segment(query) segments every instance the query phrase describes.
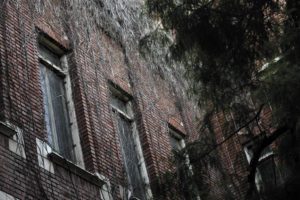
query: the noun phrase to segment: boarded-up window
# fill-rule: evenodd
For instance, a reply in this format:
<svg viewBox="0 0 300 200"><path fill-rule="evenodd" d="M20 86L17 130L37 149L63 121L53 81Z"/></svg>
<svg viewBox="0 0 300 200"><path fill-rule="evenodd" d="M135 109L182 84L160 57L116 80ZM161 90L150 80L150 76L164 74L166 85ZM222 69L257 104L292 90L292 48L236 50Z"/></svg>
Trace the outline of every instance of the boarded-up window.
<svg viewBox="0 0 300 200"><path fill-rule="evenodd" d="M132 196L136 197L140 199L146 199L145 194L145 184L142 178L139 166L139 161L136 150L135 145L135 140L133 132L133 121L130 116L130 111L129 101L122 99L119 96L113 95L111 97L111 104L113 108L114 116L116 122L118 134L120 142L123 157L124 161L125 169L127 176L129 188L132 192Z"/></svg>
<svg viewBox="0 0 300 200"><path fill-rule="evenodd" d="M42 46L39 46L39 54L41 59L40 66L40 71L41 83L43 95L43 101L45 113L45 120L48 138L48 140L52 147L64 157L70 160L75 161L73 150L73 145L71 133L70 128L70 123L69 116L66 103L67 103L65 90L64 85L64 74L55 71L54 66L57 68L60 68L60 62L59 57Z"/></svg>

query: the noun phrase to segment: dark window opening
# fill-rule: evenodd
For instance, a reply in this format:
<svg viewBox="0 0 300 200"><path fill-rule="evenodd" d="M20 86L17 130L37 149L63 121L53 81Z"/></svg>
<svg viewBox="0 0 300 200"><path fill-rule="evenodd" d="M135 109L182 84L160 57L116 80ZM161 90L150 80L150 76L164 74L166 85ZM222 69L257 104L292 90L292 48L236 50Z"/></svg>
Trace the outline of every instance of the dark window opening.
<svg viewBox="0 0 300 200"><path fill-rule="evenodd" d="M139 167L139 161L137 153L136 148L135 140L133 132L134 128L133 127L133 122L130 116L131 116L130 111L131 109L129 101L125 101L124 99L119 98L119 96L112 94L111 99L111 104L114 111L114 116L116 121L117 129L118 134L122 153L124 161L125 169L128 181L128 184L133 196L138 198L142 200L146 199L145 192L145 184L142 178L141 173Z"/></svg>
<svg viewBox="0 0 300 200"><path fill-rule="evenodd" d="M58 70L52 68L49 64L53 65L59 69L60 67L60 57L49 50L45 47L39 45L40 67L40 74L43 97L43 101L45 114L45 121L48 139L48 141L53 148L60 154L68 160L75 161L70 125L69 114L68 112L66 94L64 84L64 77L61 73L55 72Z"/></svg>
<svg viewBox="0 0 300 200"><path fill-rule="evenodd" d="M269 146L267 146L261 153L258 164L257 165L257 172L255 180L258 191L262 194L270 191L274 189L281 184L281 180L278 168L277 167L274 160L274 156ZM253 149L255 144L253 143L247 145L245 151L248 157L248 161L250 162L253 156Z"/></svg>

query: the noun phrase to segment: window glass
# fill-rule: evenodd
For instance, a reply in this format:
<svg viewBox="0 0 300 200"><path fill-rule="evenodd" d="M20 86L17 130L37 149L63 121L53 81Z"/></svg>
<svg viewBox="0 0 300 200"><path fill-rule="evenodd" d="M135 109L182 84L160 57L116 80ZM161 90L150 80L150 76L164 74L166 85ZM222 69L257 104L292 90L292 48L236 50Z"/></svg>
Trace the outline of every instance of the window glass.
<svg viewBox="0 0 300 200"><path fill-rule="evenodd" d="M133 130L133 121L127 117L128 113L128 101L124 101L123 99L116 95L112 94L110 101L111 105L115 108L118 108L114 112L118 135L120 141L121 149L124 161L125 169L127 176L129 188L132 192L132 196L136 197L140 199L146 199L145 194L145 184L142 178L141 173L139 167L139 161L135 146L136 146L135 141Z"/></svg>
<svg viewBox="0 0 300 200"><path fill-rule="evenodd" d="M53 64L58 67L60 67L60 57L52 52L52 51L49 50L45 47L41 45L39 45L39 54L43 59L44 60L45 60Z"/></svg>
<svg viewBox="0 0 300 200"><path fill-rule="evenodd" d="M280 180L279 173L274 161L273 156L261 162L258 167L259 172L260 172L263 184L263 190L266 191L273 189L281 182Z"/></svg>
<svg viewBox="0 0 300 200"><path fill-rule="evenodd" d="M45 67L42 65L40 65L40 71L41 83L43 95L43 102L45 113L45 120L47 132L48 138L48 142L53 146L54 146L53 139L53 134L51 128L51 119L49 113L49 107L48 103L49 99L47 91L46 82L46 67Z"/></svg>
<svg viewBox="0 0 300 200"><path fill-rule="evenodd" d="M116 108L125 113L126 114L127 114L127 110L126 105L127 102L124 101L117 97L118 96L112 95L111 100L111 105Z"/></svg>
<svg viewBox="0 0 300 200"><path fill-rule="evenodd" d="M53 71L41 63L40 65L41 83L43 95L43 99L45 114L45 120L48 138L49 142L56 151L66 158L70 160L75 161L73 153L73 145L70 129L70 125L66 103L64 87L64 79Z"/></svg>
<svg viewBox="0 0 300 200"><path fill-rule="evenodd" d="M51 70L47 69L47 73L49 81L50 92L51 96L53 114L55 122L55 127L57 136L59 151L63 156L69 159L72 159L71 153L72 151L72 138L70 134L69 126L68 111L67 113L65 94L63 82L63 81L64 80Z"/></svg>
<svg viewBox="0 0 300 200"><path fill-rule="evenodd" d="M273 154L269 146L267 146L261 153L258 164L257 163L256 181L258 189L261 192L266 192L267 190L274 189L276 185L280 184L281 178L280 180L279 172L276 166L274 161ZM253 156L254 144L250 144L245 147L246 154L249 158L248 159L249 163L250 163Z"/></svg>
<svg viewBox="0 0 300 200"><path fill-rule="evenodd" d="M171 126L169 126L170 146L171 144L172 149L176 151L180 151L182 148L181 143L182 137L182 133L179 132Z"/></svg>
<svg viewBox="0 0 300 200"><path fill-rule="evenodd" d="M181 150L180 139L175 137L171 135L170 138L170 143L173 150L177 151Z"/></svg>
<svg viewBox="0 0 300 200"><path fill-rule="evenodd" d="M144 186L141 175L140 174L138 164L138 160L135 148L134 139L132 133L132 129L131 122L123 117L117 114L116 118L117 118L118 133L119 135L124 161L125 166L128 178L129 186L130 184L133 194L133 196L137 197L141 199L145 199L144 196L145 192L144 191Z"/></svg>

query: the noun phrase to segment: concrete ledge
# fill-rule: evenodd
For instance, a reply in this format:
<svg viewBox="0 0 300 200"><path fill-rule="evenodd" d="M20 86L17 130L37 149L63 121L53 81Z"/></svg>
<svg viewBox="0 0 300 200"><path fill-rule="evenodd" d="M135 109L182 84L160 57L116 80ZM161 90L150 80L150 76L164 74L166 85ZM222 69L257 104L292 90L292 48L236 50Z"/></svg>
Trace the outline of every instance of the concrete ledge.
<svg viewBox="0 0 300 200"><path fill-rule="evenodd" d="M0 133L8 137L13 137L17 132L15 126L7 122L0 121Z"/></svg>
<svg viewBox="0 0 300 200"><path fill-rule="evenodd" d="M4 136L8 137L8 146L9 150L26 159L25 147L23 135L23 130L18 127L14 125L7 121L0 121L0 134L4 135Z"/></svg>
<svg viewBox="0 0 300 200"><path fill-rule="evenodd" d="M54 163L66 169L71 171L73 173L89 182L93 183L93 184L98 186L101 187L106 183L98 177L98 176L87 171L79 166L68 160L63 157L57 153L56 152L52 152L48 154L48 158Z"/></svg>

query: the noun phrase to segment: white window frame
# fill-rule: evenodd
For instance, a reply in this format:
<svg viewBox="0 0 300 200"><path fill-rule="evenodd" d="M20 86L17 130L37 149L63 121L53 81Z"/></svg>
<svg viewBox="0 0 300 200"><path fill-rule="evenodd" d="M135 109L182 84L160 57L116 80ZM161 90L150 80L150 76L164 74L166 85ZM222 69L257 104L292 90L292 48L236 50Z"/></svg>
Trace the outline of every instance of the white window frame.
<svg viewBox="0 0 300 200"><path fill-rule="evenodd" d="M54 63L52 62L48 59L44 57L39 53L38 54L39 59L39 63L46 63L46 67L54 69L57 73L57 74L61 74L63 75L64 89L66 99L67 113L67 114L69 118L71 139L73 146L73 151L76 165L80 166L80 167L84 168L84 164L81 146L80 143L79 133L76 116L74 103L73 100L71 87L72 87L71 83L71 79L69 74L69 70L67 61L67 57L64 50L57 45L55 44L46 37L47 36L39 35L39 45L43 46L45 48L49 48L55 54L59 56L60 56L60 66L58 66ZM73 162L75 161L70 161Z"/></svg>
<svg viewBox="0 0 300 200"><path fill-rule="evenodd" d="M180 150L184 148L185 148L185 142L183 138L183 134L176 130L177 129L172 126L172 125L168 125L169 132L169 136L178 141L179 143L180 149L178 150ZM174 148L173 150L175 150ZM171 144L171 141L170 142Z"/></svg>
<svg viewBox="0 0 300 200"><path fill-rule="evenodd" d="M118 98L123 101L126 102L126 113L121 110L115 106L111 104L110 105L112 109L113 112L116 112L126 119L130 121L132 125L132 136L134 140L134 145L137 156L139 169L142 180L145 186L144 188L145 190L146 199L148 200L152 199L152 192L150 186L150 182L147 170L146 165L143 154L139 136L136 122L134 118L134 114L133 112L131 99L128 94L126 94L120 89L116 87L113 83L109 82L108 85L110 93L117 98ZM124 197L127 198L133 198L131 195L131 191L127 191L128 197Z"/></svg>
<svg viewBox="0 0 300 200"><path fill-rule="evenodd" d="M263 155L260 155L259 160L258 158L258 163L256 167L255 180L255 184L258 191L259 192L261 192L264 186L264 185L261 174L258 167L259 167L260 163L265 160L270 159L274 156L274 154L272 150L270 148L270 151ZM255 140L250 142L244 145L243 149L245 153L249 165L253 157L253 151L248 147L254 145ZM274 165L276 165L275 162Z"/></svg>
<svg viewBox="0 0 300 200"><path fill-rule="evenodd" d="M171 144L171 138L178 140L180 148L179 150L181 150L186 147L185 141L184 138L184 134L175 128L173 125L169 124L168 123L168 128L170 140L170 146ZM192 166L190 163L189 155L187 154L185 154L185 164L188 168L189 176L193 176L194 174ZM201 200L200 195L198 195L194 197L197 200ZM172 150L175 150L176 152L176 149L172 148L172 146L171 145Z"/></svg>
<svg viewBox="0 0 300 200"><path fill-rule="evenodd" d="M171 144L171 137L176 140L178 140L180 148L179 150L181 150L186 147L185 141L184 138L184 134L182 133L173 126L170 124L168 124L168 128L170 140L170 146ZM188 166L189 171L192 176L193 174L192 165L190 163L189 155L187 154L184 156L186 157L185 162L186 166ZM176 149L175 149L171 147L172 149L176 151Z"/></svg>

